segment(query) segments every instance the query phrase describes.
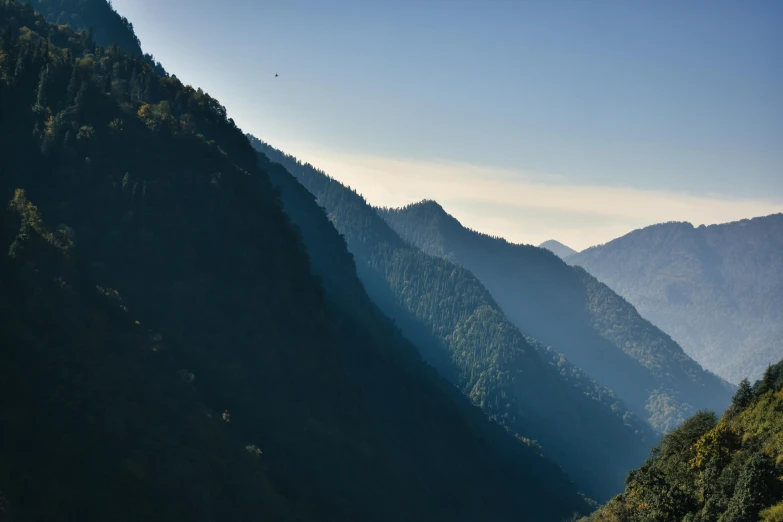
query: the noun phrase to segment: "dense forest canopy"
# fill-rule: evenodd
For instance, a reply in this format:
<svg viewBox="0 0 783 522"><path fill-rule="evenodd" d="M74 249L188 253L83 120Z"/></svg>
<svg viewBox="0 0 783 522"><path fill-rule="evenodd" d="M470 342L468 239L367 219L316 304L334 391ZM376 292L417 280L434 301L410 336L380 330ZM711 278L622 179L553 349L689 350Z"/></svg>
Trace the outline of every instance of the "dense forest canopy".
<svg viewBox="0 0 783 522"><path fill-rule="evenodd" d="M770 366L756 384L743 380L735 391L688 358L675 342L638 314L634 307L580 267L572 268L542 249L517 245L467 230L432 201L397 211L372 208L362 197L323 172L241 132L218 100L170 75L141 46L131 24L105 0L0 0L0 337L0 484L0 522L49 520L178 521L268 520L299 522L432 520L506 522L582 520L637 522L747 522L783 520L783 362ZM723 259L777 261L774 240L775 222ZM777 305L773 270L745 274L737 282L770 276L762 306ZM761 328L763 358L780 351ZM735 230L725 234L707 244L731 243ZM725 409L721 418L700 408Z"/></svg>
<svg viewBox="0 0 783 522"><path fill-rule="evenodd" d="M505 432L438 378L386 318L365 300L363 313L349 316L315 275L300 233L291 224L255 151L216 99L171 77L161 76L142 56L130 55L117 46L98 47L90 33L48 23L28 5L0 0L0 137L2 152L0 231L0 391L11 400L0 405L0 515L15 521L62 520L467 520L559 520L588 506L569 479L534 447ZM355 270L345 251L340 262L323 273L334 281ZM353 286L354 298L363 300L361 287Z"/></svg>
<svg viewBox="0 0 783 522"><path fill-rule="evenodd" d="M642 314L670 334L694 358L707 368L736 384L746 377L759 379L767 365L783 358L783 213L725 224L695 227L688 223L665 223L641 229L603 245L591 248L568 258L569 263L582 266L636 306Z"/></svg>
<svg viewBox="0 0 783 522"><path fill-rule="evenodd" d="M87 31L98 45L104 46L117 45L122 51L130 56L143 58L159 75L167 75L160 63L155 61L152 55L143 52L139 38L135 34L132 23L113 9L111 3L104 0L31 0L31 5L50 22L56 25L67 25L77 31Z"/></svg>
<svg viewBox="0 0 783 522"><path fill-rule="evenodd" d="M303 164L256 139L251 139L255 147L273 161L280 163L315 196L346 241L348 248L355 257L359 274L369 294L384 311L391 316L427 359L491 417L522 438L537 440L546 454L558 462L589 495L604 499L617 490L629 469L643 460L656 436L648 426L631 414L612 392L591 380L559 353L534 339L526 337L507 320L491 295L469 271L446 260L428 255L402 240L358 194L308 164ZM294 203L286 201L286 210L303 230L307 221L297 220Z"/></svg>
<svg viewBox="0 0 783 522"><path fill-rule="evenodd" d="M472 271L490 291L511 321L523 331L550 345L581 367L592 377L615 392L635 414L663 432L675 427L699 409L724 410L730 400L732 388L691 360L670 337L642 318L630 304L581 269L570 267L550 251L529 245L519 245L467 229L434 201L426 201L398 209L379 209L380 214L399 235L429 253L452 260Z"/></svg>
<svg viewBox="0 0 783 522"><path fill-rule="evenodd" d="M628 475L626 490L585 520L596 522L646 522L650 521L717 522L778 522L783 520L783 398L783 361L767 368L762 378L752 386L746 379L741 382L731 406L719 420L712 412L700 411L661 440L646 463Z"/></svg>

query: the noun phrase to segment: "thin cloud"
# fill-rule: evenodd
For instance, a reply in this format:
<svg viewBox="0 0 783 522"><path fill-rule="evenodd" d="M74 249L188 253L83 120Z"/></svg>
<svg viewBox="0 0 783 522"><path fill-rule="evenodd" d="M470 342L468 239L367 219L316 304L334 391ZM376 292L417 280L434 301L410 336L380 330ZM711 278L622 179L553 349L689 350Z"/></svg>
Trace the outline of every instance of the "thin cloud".
<svg viewBox="0 0 783 522"><path fill-rule="evenodd" d="M606 242L637 228L666 221L688 221L695 225L720 223L775 213L783 211L783 202L732 199L715 194L699 195L622 187L612 187L569 184L564 176L541 173L508 170L458 163L412 160L342 153L300 144L276 144L284 150L313 165L358 191L373 205L395 207L426 199L435 199L466 226L482 232L503 237L513 242L536 244L553 238L579 249Z"/></svg>

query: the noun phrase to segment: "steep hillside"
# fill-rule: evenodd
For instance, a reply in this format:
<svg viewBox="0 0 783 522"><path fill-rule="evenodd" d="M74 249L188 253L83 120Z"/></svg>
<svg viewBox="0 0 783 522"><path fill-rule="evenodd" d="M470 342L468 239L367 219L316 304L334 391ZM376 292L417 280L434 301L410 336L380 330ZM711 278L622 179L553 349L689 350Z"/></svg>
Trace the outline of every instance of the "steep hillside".
<svg viewBox="0 0 783 522"><path fill-rule="evenodd" d="M655 447L650 458L642 467L629 474L625 491L584 521L605 522L662 522L666 521L705 522L779 522L783 517L783 362L767 369L762 379L751 387L747 380L743 381L734 398L732 406L719 421L712 412L700 412L667 436Z"/></svg>
<svg viewBox="0 0 783 522"><path fill-rule="evenodd" d="M226 395L208 397L199 392L211 377L171 352L171 342L145 323L136 309L128 307L119 293L82 276L81 247L65 230L49 227L36 207L18 190L8 209L2 208L0 239L4 253L0 262L0 391L7 398L0 409L4 426L0 438L0 519L4 521L71 520L181 520L250 520L259 514L279 520L297 520L295 508L270 481L269 466L258 450L269 442L247 429L249 420Z"/></svg>
<svg viewBox="0 0 783 522"><path fill-rule="evenodd" d="M470 272L448 261L427 255L404 242L359 195L309 165L304 165L255 139L253 145L273 161L280 163L314 194L346 241L348 248L355 257L359 274L370 296L402 329L421 351L423 356L493 418L521 437L538 440L545 454L556 460L589 494L603 499L621 483L630 462L641 461L655 435L628 412L612 393L591 381L559 354L532 339L525 338L504 316L488 292ZM308 220L298 216L294 204L287 202L285 207L304 231ZM309 245L320 237L317 233L304 234Z"/></svg>
<svg viewBox="0 0 783 522"><path fill-rule="evenodd" d="M308 255L248 141L215 99L172 78L160 77L143 59L95 46L90 36L47 24L31 7L0 0L0 140L3 144L0 195L5 209L0 212L0 390L7 399L0 404L0 515L15 521L62 520L375 520L558 520L587 506L564 475L531 448L512 439L446 388L394 331L377 313L347 318L313 274Z"/></svg>
<svg viewBox="0 0 783 522"><path fill-rule="evenodd" d="M569 247L555 240L549 240L540 244L538 248L543 248L550 251L562 259L566 258L577 253L578 252Z"/></svg>
<svg viewBox="0 0 783 522"><path fill-rule="evenodd" d="M271 163L265 156L260 155L259 161L279 190L286 211L300 232L311 258L313 270L323 284L327 301L333 305L338 332L344 346L360 348L350 356L351 371L368 396L384 405L389 401L388 390L398 387L400 381L407 382L406 387L418 388L423 395L439 397L446 394L459 405L461 414L469 425L491 444L492 452L507 464L503 469L506 478L524 491L526 497L539 499L543 505L558 503L560 494L573 494L573 487L558 468L540 456L536 446L512 436L495 423L487 422L484 414L474 406L452 385L438 376L432 367L424 363L416 347L402 337L399 330L370 299L357 275L356 266L344 240L313 196L280 164ZM438 429L425 419L420 419L406 427L381 415L384 431L402 439L407 446L425 452L431 451L421 440L420 430ZM463 472L442 463L439 473L448 474L452 480ZM376 350L379 357L374 361L363 352ZM443 488L447 487L442 476L431 476ZM420 470L426 477L432 474L426 470ZM418 408L409 405L412 414ZM485 515L480 512L474 515L480 518ZM463 476L458 482L470 480ZM448 440L445 432L442 440Z"/></svg>
<svg viewBox="0 0 783 522"><path fill-rule="evenodd" d="M746 377L759 378L767 365L783 358L783 213L768 216L719 225L694 227L688 223L666 223L641 229L603 245L588 249L568 259L569 263L583 267L633 304L643 315L672 336L689 354L706 368L735 383Z"/></svg>
<svg viewBox="0 0 783 522"><path fill-rule="evenodd" d="M32 7L46 18L51 23L58 25L67 25L77 31L87 31L97 44L105 47L116 45L124 52L130 56L144 59L155 71L159 75L166 75L165 71L159 62L155 61L152 55L143 52L140 42L133 29L133 24L124 17L119 15L106 0L31 0Z"/></svg>
<svg viewBox="0 0 783 522"><path fill-rule="evenodd" d="M613 390L632 411L662 431L671 429L700 408L722 411L728 404L731 396L730 388L689 358L675 342L640 316L632 306L581 269L570 267L549 251L532 246L518 245L466 229L435 202L427 201L396 210L388 209L380 211L381 216L404 238L431 254L449 259L471 270L486 286L510 320L523 331L560 351L597 381Z"/></svg>

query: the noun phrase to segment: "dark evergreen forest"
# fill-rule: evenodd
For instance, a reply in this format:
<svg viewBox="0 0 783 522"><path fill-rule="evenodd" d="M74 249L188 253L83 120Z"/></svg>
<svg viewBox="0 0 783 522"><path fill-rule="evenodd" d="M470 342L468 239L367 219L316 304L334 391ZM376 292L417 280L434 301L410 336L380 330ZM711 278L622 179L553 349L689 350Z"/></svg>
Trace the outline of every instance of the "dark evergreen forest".
<svg viewBox="0 0 783 522"><path fill-rule="evenodd" d="M85 31L92 37L96 44L106 47L116 45L125 53L132 57L141 58L153 68L157 74L164 76L166 73L161 64L155 60L153 56L142 51L141 43L134 31L133 24L114 10L110 2L102 0L31 0L30 4L50 22L56 25L67 25L77 31Z"/></svg>
<svg viewBox="0 0 783 522"><path fill-rule="evenodd" d="M278 162L315 196L345 240L357 263L358 273L369 294L421 351L423 356L489 416L523 439L536 441L576 482L579 487L594 498L606 499L619 489L628 470L642 462L657 437L648 424L634 416L612 392L593 381L559 353L535 339L525 336L507 320L493 298L471 272L447 260L428 255L401 239L359 195L310 165L304 164L256 139L251 139L253 145L270 159ZM286 210L304 231L309 227L309 220L301 218L299 200L288 197L286 187L291 184L284 176L272 177L280 185ZM304 234L308 246L321 237L316 233Z"/></svg>
<svg viewBox="0 0 783 522"><path fill-rule="evenodd" d="M0 263L0 389L5 399L0 407L0 514L13 521L77 520L557 520L589 508L567 477L536 450L492 423L435 374L355 286L353 298L367 306L354 316L328 297L311 264L299 233L291 224L254 150L217 100L154 69L143 56L128 55L119 46L99 47L89 32L49 24L29 6L5 0L0 3L0 138L2 154L0 241L5 245ZM347 255L333 269L350 275L353 268Z"/></svg>
<svg viewBox="0 0 783 522"><path fill-rule="evenodd" d="M217 99L171 75L142 47L131 24L105 0L0 0L0 396L0 522L81 521L418 521L557 522L567 520L642 522L766 522L783 520L783 362L768 368L760 382L742 381L731 400L732 389L688 358L674 341L638 314L634 307L582 269L569 267L549 252L468 231L432 201L399 210L377 209L327 174L242 132Z"/></svg>

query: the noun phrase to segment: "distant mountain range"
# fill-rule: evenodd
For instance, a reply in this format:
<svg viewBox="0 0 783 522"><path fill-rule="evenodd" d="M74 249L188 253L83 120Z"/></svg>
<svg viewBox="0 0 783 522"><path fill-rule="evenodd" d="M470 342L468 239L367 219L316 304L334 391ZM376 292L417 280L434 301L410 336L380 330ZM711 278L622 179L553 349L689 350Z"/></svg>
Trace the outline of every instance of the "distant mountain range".
<svg viewBox="0 0 783 522"><path fill-rule="evenodd" d="M660 224L637 230L603 245L590 248L566 259L571 264L581 266L636 306L640 313L669 334L695 359L704 366L736 384L744 377L759 378L766 367L783 357L783 213L725 224L695 227L689 223L675 222Z"/></svg>
<svg viewBox="0 0 783 522"><path fill-rule="evenodd" d="M728 503L745 512L761 475L745 461L781 453L753 443L774 444L780 367L753 388L741 386L727 415L747 416L759 403L758 415L740 423L743 447L702 413L654 447L659 438L699 408L724 410L734 389L690 359L671 338L640 316L633 306L582 268L569 266L547 249L512 244L466 229L433 201L396 210L372 208L362 197L323 172L241 132L218 100L170 75L142 48L131 23L115 12L108 0L0 0L0 286L0 396L0 517L0 522L54 520L172 521L274 520L295 522L472 520L561 522L622 491L628 471L642 464L652 445L654 474L634 473L616 506L647 515L648 501L665 508L686 487L708 484L711 463L693 484L661 458L660 451L698 423L703 442L697 453L732 465L721 486ZM732 287L735 301L754 301L737 290L752 281L763 302L752 307L770 321L780 305L778 219L744 234L719 234L704 244L727 244L699 268ZM674 301L697 294L675 284ZM545 244L565 255L569 248L552 240Z"/></svg>
<svg viewBox="0 0 783 522"><path fill-rule="evenodd" d="M701 408L722 411L728 405L732 388L688 357L670 337L641 317L634 307L582 269L572 268L548 250L527 245L519 245L467 229L434 201L425 201L399 209L384 209L379 213L403 238L433 255L449 259L471 270L489 290L509 319L523 331L561 352L590 376L614 391L635 414L647 420L659 431L668 431Z"/></svg>
<svg viewBox="0 0 783 522"><path fill-rule="evenodd" d="M362 197L309 164L304 164L261 141L250 138L255 147L273 162L278 162L314 195L346 242L356 261L359 275L370 296L391 317L431 364L492 418L520 437L538 441L544 453L563 467L582 490L597 499L604 499L621 488L630 463L642 461L656 436L649 426L630 413L612 392L593 381L558 352L519 331L504 315L493 296L470 271L446 259L429 255L401 238ZM284 176L278 180L286 210L300 229L312 252L323 235L312 231L312 223L301 209L303 198Z"/></svg>
<svg viewBox="0 0 783 522"><path fill-rule="evenodd" d="M540 244L538 248L543 248L549 250L562 259L566 258L577 253L577 251L555 240L549 240Z"/></svg>

